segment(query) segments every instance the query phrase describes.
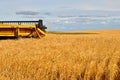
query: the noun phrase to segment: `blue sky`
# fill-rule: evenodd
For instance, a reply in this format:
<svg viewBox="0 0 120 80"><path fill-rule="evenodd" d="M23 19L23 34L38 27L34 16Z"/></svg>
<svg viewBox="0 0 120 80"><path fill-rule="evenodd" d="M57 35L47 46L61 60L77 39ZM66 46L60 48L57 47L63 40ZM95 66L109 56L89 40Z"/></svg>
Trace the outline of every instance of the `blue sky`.
<svg viewBox="0 0 120 80"><path fill-rule="evenodd" d="M55 23L74 23L81 21L78 18L74 19L75 20L69 18L69 21L67 18L61 19L56 19L56 16L71 16L92 15L96 15L101 16L111 15L116 16L114 15L120 16L120 4L120 0L1 0L0 3L0 20L31 20L35 20L32 18L42 18L46 20L43 20L48 22ZM107 19L107 20L104 20L98 19L93 20L93 18L91 19L87 19L83 21L86 23L92 23L100 21L104 21L99 23L109 23L114 21L114 23L120 23L120 17L119 18L115 17L114 19L116 20L111 19L112 18L107 17ZM56 24L59 26L62 24ZM110 19L112 20L108 20L108 19ZM70 21L73 20L73 22ZM67 26L69 26L68 24Z"/></svg>
<svg viewBox="0 0 120 80"><path fill-rule="evenodd" d="M1 13L0 14L2 15L13 14L18 11L44 11L57 10L72 9L87 10L100 10L115 11L120 11L120 0L1 0L0 5L1 5L0 9Z"/></svg>

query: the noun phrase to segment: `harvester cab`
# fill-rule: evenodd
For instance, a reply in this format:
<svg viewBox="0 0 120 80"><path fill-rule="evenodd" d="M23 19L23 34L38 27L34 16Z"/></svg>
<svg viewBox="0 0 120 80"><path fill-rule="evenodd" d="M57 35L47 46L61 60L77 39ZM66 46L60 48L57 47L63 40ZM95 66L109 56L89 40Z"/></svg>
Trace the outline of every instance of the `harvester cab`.
<svg viewBox="0 0 120 80"><path fill-rule="evenodd" d="M43 25L43 20L38 20L40 21L0 21L0 37L17 37L15 38L22 37L33 37L40 38L46 35L45 30L46 29L48 28Z"/></svg>

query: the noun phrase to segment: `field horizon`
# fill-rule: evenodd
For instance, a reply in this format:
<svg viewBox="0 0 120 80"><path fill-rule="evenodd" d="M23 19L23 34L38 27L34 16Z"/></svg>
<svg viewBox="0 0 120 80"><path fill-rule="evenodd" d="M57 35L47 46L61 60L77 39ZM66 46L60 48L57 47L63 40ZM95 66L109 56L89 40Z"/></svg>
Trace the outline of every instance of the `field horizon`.
<svg viewBox="0 0 120 80"><path fill-rule="evenodd" d="M69 32L48 32L46 36L40 39L33 38L29 38L9 39L1 39L0 42L0 80L120 80L120 29L115 29L117 30L93 30Z"/></svg>

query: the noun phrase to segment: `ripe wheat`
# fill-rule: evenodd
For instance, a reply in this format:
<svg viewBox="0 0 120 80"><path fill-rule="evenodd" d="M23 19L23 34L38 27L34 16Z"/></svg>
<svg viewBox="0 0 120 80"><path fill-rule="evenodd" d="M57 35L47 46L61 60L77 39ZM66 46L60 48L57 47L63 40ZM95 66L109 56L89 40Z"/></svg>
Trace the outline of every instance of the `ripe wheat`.
<svg viewBox="0 0 120 80"><path fill-rule="evenodd" d="M75 34L48 34L48 35L41 39L36 39L30 38L25 39L21 38L17 40L0 40L0 80L120 80L120 31L116 31L119 33L110 34L104 33L106 34L102 34L102 30L101 33L97 34Z"/></svg>

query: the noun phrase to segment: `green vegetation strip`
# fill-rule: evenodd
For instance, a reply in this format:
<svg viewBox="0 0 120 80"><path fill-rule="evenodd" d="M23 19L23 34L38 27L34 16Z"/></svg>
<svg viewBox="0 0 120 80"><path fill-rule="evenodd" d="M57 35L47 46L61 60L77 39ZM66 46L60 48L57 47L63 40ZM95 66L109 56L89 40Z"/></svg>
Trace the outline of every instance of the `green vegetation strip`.
<svg viewBox="0 0 120 80"><path fill-rule="evenodd" d="M48 32L46 33L53 34L99 34L97 33L93 33L81 32Z"/></svg>

